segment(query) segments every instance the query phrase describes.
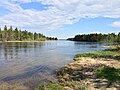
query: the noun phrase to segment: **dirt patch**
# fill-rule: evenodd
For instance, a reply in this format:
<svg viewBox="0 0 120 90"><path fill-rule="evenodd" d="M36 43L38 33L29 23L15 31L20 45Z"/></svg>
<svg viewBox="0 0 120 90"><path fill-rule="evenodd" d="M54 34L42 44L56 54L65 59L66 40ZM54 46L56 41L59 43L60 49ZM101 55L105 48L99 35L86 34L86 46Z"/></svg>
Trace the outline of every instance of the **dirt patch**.
<svg viewBox="0 0 120 90"><path fill-rule="evenodd" d="M119 61L114 59L101 58L97 58L83 57L79 57L81 58L77 58L77 60L69 64L63 69L62 68L58 74L59 81L62 83L64 83L65 87L67 85L69 89L66 90L70 90L70 88L74 90L77 90L83 86L84 86L84 89L79 89L81 90L85 90L86 87L87 89L88 90L104 90L102 89L111 90L119 90L120 86L120 82L119 80L115 81L108 81L112 79L107 78L98 78L97 76L96 69L99 68L109 67L108 69L114 68L113 70L119 70L120 68L120 63ZM119 71L118 71L119 75L120 75ZM71 85L70 83L72 83L72 87ZM117 77L120 78L120 76ZM111 71L111 73L112 72L114 71Z"/></svg>

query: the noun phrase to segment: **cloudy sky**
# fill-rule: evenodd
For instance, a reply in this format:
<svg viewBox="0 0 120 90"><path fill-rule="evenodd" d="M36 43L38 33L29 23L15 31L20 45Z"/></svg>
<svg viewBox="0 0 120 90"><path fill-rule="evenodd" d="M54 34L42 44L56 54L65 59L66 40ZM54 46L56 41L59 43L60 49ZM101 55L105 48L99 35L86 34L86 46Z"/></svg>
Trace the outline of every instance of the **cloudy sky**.
<svg viewBox="0 0 120 90"><path fill-rule="evenodd" d="M0 27L4 28L4 25L16 27L21 28L21 29L33 32L37 32L42 33L48 36L54 36L60 38L65 38L72 37L77 34L90 33L94 33L98 32L105 33L112 33L112 32L116 33L120 32L120 0L0 0Z"/></svg>

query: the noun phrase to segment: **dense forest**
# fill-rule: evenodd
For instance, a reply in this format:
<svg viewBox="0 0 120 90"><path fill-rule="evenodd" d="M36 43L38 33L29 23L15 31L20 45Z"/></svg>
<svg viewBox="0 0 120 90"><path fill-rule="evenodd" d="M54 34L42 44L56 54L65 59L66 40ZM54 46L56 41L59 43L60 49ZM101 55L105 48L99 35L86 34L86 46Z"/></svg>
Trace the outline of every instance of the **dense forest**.
<svg viewBox="0 0 120 90"><path fill-rule="evenodd" d="M17 28L17 26L14 30L11 25L9 28L5 25L4 29L2 30L0 27L0 41L37 41L52 40L57 40L57 38L51 37L47 37L44 35L40 33L36 33L35 31L35 33L29 32L25 30L24 31L20 29Z"/></svg>
<svg viewBox="0 0 120 90"><path fill-rule="evenodd" d="M67 40L79 41L92 42L120 42L120 32L117 34L114 33L104 34L99 33L101 34L94 33L96 34L89 34L77 35L73 38L68 38Z"/></svg>

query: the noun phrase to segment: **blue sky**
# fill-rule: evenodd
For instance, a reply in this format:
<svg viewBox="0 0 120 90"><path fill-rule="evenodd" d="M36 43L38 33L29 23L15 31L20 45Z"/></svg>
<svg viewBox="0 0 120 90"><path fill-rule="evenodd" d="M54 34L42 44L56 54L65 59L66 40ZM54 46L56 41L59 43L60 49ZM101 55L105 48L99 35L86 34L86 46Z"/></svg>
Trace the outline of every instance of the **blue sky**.
<svg viewBox="0 0 120 90"><path fill-rule="evenodd" d="M117 1L111 0L106 1L104 0L99 0L101 1L95 0L70 0L72 1L68 0L43 0L5 0L7 1L2 1L0 4L0 27L4 27L4 25L16 27L33 32L37 32L45 34L47 36L51 36L60 38L64 38L75 37L73 36L77 34L98 33L116 33L120 32L120 9L119 4L120 6L120 0L115 0Z"/></svg>
<svg viewBox="0 0 120 90"><path fill-rule="evenodd" d="M1 6L0 7L0 16L2 16L8 13L8 10Z"/></svg>
<svg viewBox="0 0 120 90"><path fill-rule="evenodd" d="M40 11L45 10L47 10L49 5L44 5L39 2L27 2L29 3L24 3L19 5L24 9L32 9Z"/></svg>
<svg viewBox="0 0 120 90"><path fill-rule="evenodd" d="M73 37L78 34L82 34L97 33L116 33L120 32L120 27L113 27L111 24L111 23L117 21L115 20L120 20L120 19L114 18L115 19L107 18L99 17L95 18L89 18L81 19L77 22L71 25L66 25L59 30L60 31L55 31L54 33L54 31L48 34L56 36L56 32L57 34L57 36L60 37L62 36L67 37Z"/></svg>

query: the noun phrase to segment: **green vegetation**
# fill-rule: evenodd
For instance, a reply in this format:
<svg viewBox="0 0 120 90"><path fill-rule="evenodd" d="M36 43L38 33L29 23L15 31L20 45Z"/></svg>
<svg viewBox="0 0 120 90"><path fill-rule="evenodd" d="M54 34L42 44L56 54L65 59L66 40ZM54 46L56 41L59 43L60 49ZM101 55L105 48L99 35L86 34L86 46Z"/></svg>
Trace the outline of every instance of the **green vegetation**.
<svg viewBox="0 0 120 90"><path fill-rule="evenodd" d="M91 42L119 42L120 44L120 32L117 34L113 33L109 34L100 34L102 33L98 34L97 33L93 34L89 34L77 35L73 38L68 38L68 40L78 41Z"/></svg>
<svg viewBox="0 0 120 90"><path fill-rule="evenodd" d="M76 55L74 59L76 60L80 58L78 57L85 57L98 58L107 58L120 60L120 51L119 53L120 49L120 48L116 48L114 49L109 49L101 51L88 52L84 53L80 53Z"/></svg>
<svg viewBox="0 0 120 90"><path fill-rule="evenodd" d="M96 88L105 88L103 89L110 88L117 88L118 90L120 83L120 61L119 63L120 57L120 48L112 48L114 49L109 49L101 51L90 52L84 53L80 53L75 56L75 61L60 69L57 74L58 78L59 81L61 85L65 87L69 87L70 89L77 90L96 90ZM68 88L67 90L69 90Z"/></svg>
<svg viewBox="0 0 120 90"><path fill-rule="evenodd" d="M84 53L80 53L75 56L75 61L69 64L62 68L58 71L57 70L57 75L59 83L57 84L53 83L40 85L40 86L35 89L36 90L91 90L102 89L106 90L106 88L111 88L111 90L114 89L118 89L120 85L120 61L119 63L120 57L120 48L116 47L118 48L109 49L101 51L90 52Z"/></svg>
<svg viewBox="0 0 120 90"><path fill-rule="evenodd" d="M11 25L9 29L5 24L5 26L3 30L0 28L0 41L38 41L53 40L57 40L57 38L49 37L47 37L40 33L35 33L37 32L34 33L26 31L27 30L22 31L22 30L17 28L17 26L14 30Z"/></svg>
<svg viewBox="0 0 120 90"><path fill-rule="evenodd" d="M86 88L87 86L83 83L80 81L85 78L84 77L82 74L82 69L80 70L81 69L77 70L67 67L63 67L65 68L61 68L57 73L58 78L59 82L63 87L67 87L67 89L65 90L72 90L70 89L75 90L86 90Z"/></svg>
<svg viewBox="0 0 120 90"><path fill-rule="evenodd" d="M107 80L112 82L119 81L120 81L120 69L117 69L113 67L100 67L96 69L96 73L98 78L103 78L107 79Z"/></svg>
<svg viewBox="0 0 120 90"><path fill-rule="evenodd" d="M56 83L52 83L46 84L46 83L42 85L40 85L34 90L65 90L62 86Z"/></svg>

